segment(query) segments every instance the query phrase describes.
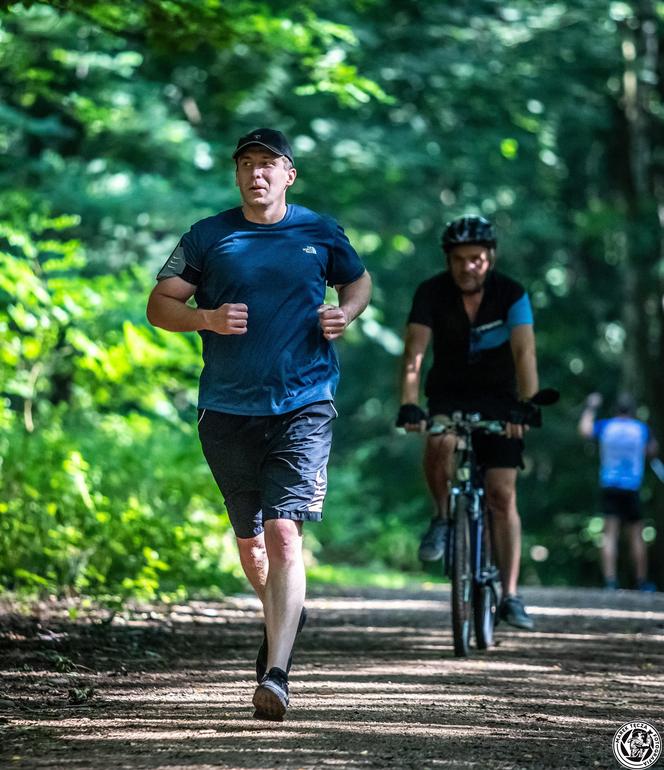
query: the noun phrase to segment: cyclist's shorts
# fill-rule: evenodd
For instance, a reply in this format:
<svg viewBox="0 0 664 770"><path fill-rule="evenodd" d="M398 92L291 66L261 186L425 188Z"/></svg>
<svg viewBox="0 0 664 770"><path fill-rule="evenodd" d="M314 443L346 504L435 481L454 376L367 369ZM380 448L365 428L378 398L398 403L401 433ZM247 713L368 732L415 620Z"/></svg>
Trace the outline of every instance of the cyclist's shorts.
<svg viewBox="0 0 664 770"><path fill-rule="evenodd" d="M641 510L639 492L637 491L609 487L601 489L601 511L606 516L617 516L622 522L629 523L640 521L641 517Z"/></svg>
<svg viewBox="0 0 664 770"><path fill-rule="evenodd" d="M327 487L327 465L331 444L333 419L338 415L331 401L312 403L286 414L265 416L245 416L218 412L207 409L199 410L198 429L203 452L224 500L236 537L253 538L263 532L265 520L288 519L298 521L321 521L323 502Z"/></svg>
<svg viewBox="0 0 664 770"><path fill-rule="evenodd" d="M523 457L524 443L522 439L512 439L499 435L475 433L472 440L478 464L486 469L493 468L524 468Z"/></svg>

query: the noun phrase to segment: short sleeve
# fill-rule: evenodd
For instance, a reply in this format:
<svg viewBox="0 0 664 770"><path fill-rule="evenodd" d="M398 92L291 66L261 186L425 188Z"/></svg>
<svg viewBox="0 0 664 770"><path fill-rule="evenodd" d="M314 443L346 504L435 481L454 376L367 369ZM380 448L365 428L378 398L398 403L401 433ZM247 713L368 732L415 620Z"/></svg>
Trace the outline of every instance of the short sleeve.
<svg viewBox="0 0 664 770"><path fill-rule="evenodd" d="M520 298L515 301L509 308L507 316L507 324L509 329L519 325L533 325L533 316L531 304L527 293L524 291Z"/></svg>
<svg viewBox="0 0 664 770"><path fill-rule="evenodd" d="M157 281L172 277L179 277L191 284L198 285L202 275L204 252L200 245L200 241L196 230L193 226L181 239L157 275Z"/></svg>
<svg viewBox="0 0 664 770"><path fill-rule="evenodd" d="M599 440L606 427L607 421L605 418L600 420L596 420L593 425L593 437Z"/></svg>
<svg viewBox="0 0 664 770"><path fill-rule="evenodd" d="M327 266L326 281L329 286L349 284L360 278L365 271L365 267L341 226L334 222L334 228Z"/></svg>
<svg viewBox="0 0 664 770"><path fill-rule="evenodd" d="M421 284L417 289L414 296L411 309L406 323L415 323L427 326L433 328L433 320L430 285L426 282Z"/></svg>

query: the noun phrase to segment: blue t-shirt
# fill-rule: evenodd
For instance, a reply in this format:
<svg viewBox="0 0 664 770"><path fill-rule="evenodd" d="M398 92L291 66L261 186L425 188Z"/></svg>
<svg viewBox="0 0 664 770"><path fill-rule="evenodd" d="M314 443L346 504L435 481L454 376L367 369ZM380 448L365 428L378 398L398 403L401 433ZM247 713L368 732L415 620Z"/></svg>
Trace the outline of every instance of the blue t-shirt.
<svg viewBox="0 0 664 770"><path fill-rule="evenodd" d="M333 345L324 338L316 309L324 302L326 283L331 286L352 283L364 273L364 266L340 226L332 218L320 215L302 206L289 204L283 220L266 226L248 221L238 207L199 221L184 235L157 278L162 279L177 275L196 286L195 299L199 308L214 309L225 303L245 303L248 307L247 333L242 335L223 335L201 330L204 364L199 387L199 408L245 415L281 414L317 401L333 399L339 377L338 361Z"/></svg>
<svg viewBox="0 0 664 770"><path fill-rule="evenodd" d="M598 439L600 448L600 486L635 491L639 489L643 480L646 450L650 437L649 427L644 423L631 417L619 416L614 418L598 420L594 424L594 437Z"/></svg>

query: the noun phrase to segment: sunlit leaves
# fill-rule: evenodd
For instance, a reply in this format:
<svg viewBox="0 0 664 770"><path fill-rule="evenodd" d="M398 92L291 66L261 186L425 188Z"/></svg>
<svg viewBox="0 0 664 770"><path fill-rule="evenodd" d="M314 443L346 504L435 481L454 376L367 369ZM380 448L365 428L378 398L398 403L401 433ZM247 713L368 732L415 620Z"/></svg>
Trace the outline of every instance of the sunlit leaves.
<svg viewBox="0 0 664 770"><path fill-rule="evenodd" d="M500 141L500 149L503 156L508 159L512 159L516 157L518 152L518 141L513 138L506 138Z"/></svg>

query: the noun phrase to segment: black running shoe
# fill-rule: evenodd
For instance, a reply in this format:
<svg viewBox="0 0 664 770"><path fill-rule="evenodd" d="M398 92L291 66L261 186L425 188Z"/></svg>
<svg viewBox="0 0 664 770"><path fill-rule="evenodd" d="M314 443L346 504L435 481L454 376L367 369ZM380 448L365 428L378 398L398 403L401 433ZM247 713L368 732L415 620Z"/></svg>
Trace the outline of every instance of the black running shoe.
<svg viewBox="0 0 664 770"><path fill-rule="evenodd" d="M268 645L266 630L264 625L263 632L263 639L256 658L256 680L259 684L264 677L267 671ZM302 631L307 619L307 612L306 607L302 607L301 613L296 633L296 637ZM291 651L287 666L287 674L290 673L293 657L293 651Z"/></svg>
<svg viewBox="0 0 664 770"><path fill-rule="evenodd" d="M418 556L421 561L436 561L440 560L444 557L449 530L448 522L440 517L434 517L431 521L428 529L422 538L418 552Z"/></svg>
<svg viewBox="0 0 664 770"><path fill-rule="evenodd" d="M513 626L525 630L533 630L535 626L533 619L526 612L522 599L516 595L503 597L498 610L499 619L504 621Z"/></svg>
<svg viewBox="0 0 664 770"><path fill-rule="evenodd" d="M289 693L288 678L286 672L274 666L263 678L256 689L253 698L253 704L255 708L254 718L272 721L282 721L289 704Z"/></svg>

